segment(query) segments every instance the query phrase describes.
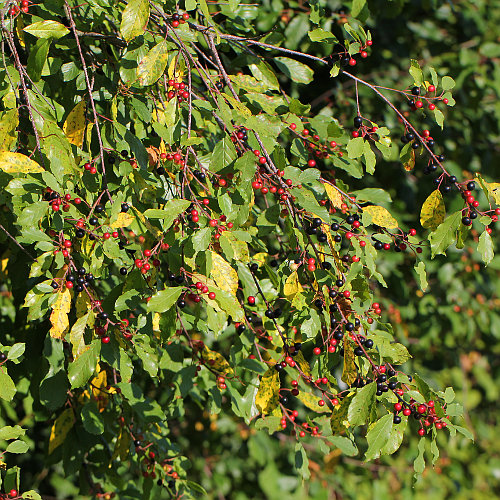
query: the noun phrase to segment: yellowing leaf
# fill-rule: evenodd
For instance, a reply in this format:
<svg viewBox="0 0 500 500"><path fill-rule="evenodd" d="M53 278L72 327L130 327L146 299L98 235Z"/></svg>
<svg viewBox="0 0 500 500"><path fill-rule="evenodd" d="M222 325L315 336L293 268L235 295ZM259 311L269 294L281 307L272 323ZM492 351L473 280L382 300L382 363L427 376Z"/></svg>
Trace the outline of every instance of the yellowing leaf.
<svg viewBox="0 0 500 500"><path fill-rule="evenodd" d="M160 320L161 318L160 313L155 312L153 315L152 323L153 331L161 331L160 328Z"/></svg>
<svg viewBox="0 0 500 500"><path fill-rule="evenodd" d="M327 405L319 406L319 402L322 398L314 395L309 392L306 392L301 390L297 397L306 407L318 413L330 413L331 409Z"/></svg>
<svg viewBox="0 0 500 500"><path fill-rule="evenodd" d="M212 268L210 274L211 278L215 281L217 287L221 289L229 292L234 295L236 295L238 284L238 276L235 270L219 255L211 250L212 262Z"/></svg>
<svg viewBox="0 0 500 500"><path fill-rule="evenodd" d="M127 459L129 453L130 441L131 441L130 434L126 431L124 427L121 427L120 432L116 441L113 453L111 460L112 461L118 458L123 461Z"/></svg>
<svg viewBox="0 0 500 500"><path fill-rule="evenodd" d="M484 182L489 194L493 197L497 205L500 205L500 183L490 183Z"/></svg>
<svg viewBox="0 0 500 500"><path fill-rule="evenodd" d="M284 286L284 291L285 297L289 300L293 300L296 294L303 291L303 288L299 281L297 272L295 270L286 280Z"/></svg>
<svg viewBox="0 0 500 500"><path fill-rule="evenodd" d="M71 305L71 295L69 289L65 288L57 293L57 298L52 307L52 311L50 317L50 321L52 326L49 332L52 338L63 339L67 332L69 327L68 315Z"/></svg>
<svg viewBox="0 0 500 500"><path fill-rule="evenodd" d="M157 238L161 236L162 234L161 230L160 230L152 225L150 223L144 216L136 207L132 207L142 224Z"/></svg>
<svg viewBox="0 0 500 500"><path fill-rule="evenodd" d="M305 359L302 352L300 351L295 355L294 359L295 361L299 366L301 370L307 377L311 377L311 369L309 364Z"/></svg>
<svg viewBox="0 0 500 500"><path fill-rule="evenodd" d="M256 406L261 413L266 414L270 413L278 406L279 400L279 394L280 384L278 372L271 366L263 375L256 395L255 402Z"/></svg>
<svg viewBox="0 0 500 500"><path fill-rule="evenodd" d="M110 227L113 228L120 228L127 227L134 222L135 218L133 214L122 212L121 211L118 215L117 220L112 223L111 223Z"/></svg>
<svg viewBox="0 0 500 500"><path fill-rule="evenodd" d="M234 372L232 368L224 357L220 354L216 352L211 350L205 345L203 350L201 353L203 358L208 366L209 367L220 374L225 376L232 375Z"/></svg>
<svg viewBox="0 0 500 500"><path fill-rule="evenodd" d="M405 170L408 171L412 171L415 165L415 151L416 150L412 149L410 151L410 157L406 163L404 165Z"/></svg>
<svg viewBox="0 0 500 500"><path fill-rule="evenodd" d="M335 406L330 420L331 428L333 434L338 434L347 430L350 425L348 421L348 410L351 400L352 393L349 394L341 400L339 405Z"/></svg>
<svg viewBox="0 0 500 500"><path fill-rule="evenodd" d="M90 384L92 393L94 398L97 399L97 405L100 412L104 411L105 408L108 402L109 397L108 394L112 392L116 392L114 388L107 389L107 375L106 370L101 367L99 362L96 369L98 374L92 379Z"/></svg>
<svg viewBox="0 0 500 500"><path fill-rule="evenodd" d="M84 139L86 122L85 117L86 103L82 100L71 110L63 126L63 130L69 142L79 148L82 148Z"/></svg>
<svg viewBox="0 0 500 500"><path fill-rule="evenodd" d="M26 173L40 173L45 171L39 164L28 157L20 153L8 152L5 151L0 153L0 170L1 170L9 174Z"/></svg>
<svg viewBox="0 0 500 500"><path fill-rule="evenodd" d="M52 426L49 440L49 444L48 453L50 454L59 446L63 443L68 433L74 425L74 417L73 412L71 408L67 408L59 415Z"/></svg>
<svg viewBox="0 0 500 500"><path fill-rule="evenodd" d="M344 343L344 363L343 370L341 378L344 382L350 386L357 378L357 368L355 362L354 346L352 341L345 338Z"/></svg>
<svg viewBox="0 0 500 500"><path fill-rule="evenodd" d="M173 80L178 82L181 83L183 79L184 73L184 66L179 64L177 64L178 58L178 56L175 56L172 60L169 66L168 71L168 76L169 80Z"/></svg>
<svg viewBox="0 0 500 500"><path fill-rule="evenodd" d="M420 222L422 227L434 230L445 220L445 206L442 195L439 189L437 189L431 193L422 205L420 216Z"/></svg>
<svg viewBox="0 0 500 500"><path fill-rule="evenodd" d="M341 208L342 202L342 196L338 190L333 186L331 184L325 183L324 182L324 187L327 195L330 201L334 207Z"/></svg>
<svg viewBox="0 0 500 500"><path fill-rule="evenodd" d="M149 86L155 83L164 73L168 60L167 41L162 41L152 48L144 57L140 62L137 71L137 75L138 83L143 86Z"/></svg>
<svg viewBox="0 0 500 500"><path fill-rule="evenodd" d="M363 207L363 212L371 215L373 224L390 229L394 229L398 227L398 223L395 218L391 215L389 211L383 207L374 205L370 205L372 206Z"/></svg>

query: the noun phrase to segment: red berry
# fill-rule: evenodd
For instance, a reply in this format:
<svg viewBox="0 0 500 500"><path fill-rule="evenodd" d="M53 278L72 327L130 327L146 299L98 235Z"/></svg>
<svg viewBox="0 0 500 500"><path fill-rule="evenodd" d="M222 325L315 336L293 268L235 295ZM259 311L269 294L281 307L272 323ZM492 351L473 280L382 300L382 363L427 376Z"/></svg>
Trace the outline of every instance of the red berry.
<svg viewBox="0 0 500 500"><path fill-rule="evenodd" d="M316 166L316 161L312 159L308 161L308 165L309 167L313 167Z"/></svg>
<svg viewBox="0 0 500 500"><path fill-rule="evenodd" d="M73 201L74 203L78 205L79 204L81 203L81 199L79 198L75 198Z"/></svg>
<svg viewBox="0 0 500 500"><path fill-rule="evenodd" d="M361 51L360 54L362 58L366 58L368 57L368 53L365 51Z"/></svg>
<svg viewBox="0 0 500 500"><path fill-rule="evenodd" d="M384 250L388 250L390 249L390 245L389 243L385 243L383 246Z"/></svg>
<svg viewBox="0 0 500 500"><path fill-rule="evenodd" d="M259 163L261 164L265 164L266 162L266 158L262 156L260 157L259 158Z"/></svg>
<svg viewBox="0 0 500 500"><path fill-rule="evenodd" d="M371 40L367 40L366 44L367 46L371 46L373 45L373 41Z"/></svg>
<svg viewBox="0 0 500 500"><path fill-rule="evenodd" d="M429 104L429 110L434 110L436 107L434 103L430 103L432 104Z"/></svg>
<svg viewBox="0 0 500 500"><path fill-rule="evenodd" d="M9 496L12 498L14 498L18 496L18 491L15 489L11 489L9 493Z"/></svg>
<svg viewBox="0 0 500 500"><path fill-rule="evenodd" d="M215 292L210 292L208 295L209 299L213 300L217 297L216 296Z"/></svg>
<svg viewBox="0 0 500 500"><path fill-rule="evenodd" d="M313 350L313 353L316 355L320 355L321 353L321 349L319 347L315 347Z"/></svg>
<svg viewBox="0 0 500 500"><path fill-rule="evenodd" d="M360 258L359 257L355 255L355 256L352 257L352 262L359 262L360 260Z"/></svg>
<svg viewBox="0 0 500 500"><path fill-rule="evenodd" d="M179 25L180 24L179 21L172 21L172 26L173 28L177 28Z"/></svg>
<svg viewBox="0 0 500 500"><path fill-rule="evenodd" d="M87 162L87 163L84 164L84 169L86 170L90 170L91 166L91 164Z"/></svg>
<svg viewBox="0 0 500 500"><path fill-rule="evenodd" d="M247 300L250 305L256 304L255 303L256 300L254 296L249 296Z"/></svg>
<svg viewBox="0 0 500 500"><path fill-rule="evenodd" d="M431 400L427 403L428 407L433 408L435 406L435 402L432 400Z"/></svg>
<svg viewBox="0 0 500 500"><path fill-rule="evenodd" d="M319 406L322 407L325 405L325 401L323 400L319 400L318 403Z"/></svg>
<svg viewBox="0 0 500 500"><path fill-rule="evenodd" d="M91 167L89 171L90 171L91 174L96 174L97 170L96 167Z"/></svg>
<svg viewBox="0 0 500 500"><path fill-rule="evenodd" d="M411 236L415 236L417 234L416 230L412 228L413 229L410 229L409 233Z"/></svg>
<svg viewBox="0 0 500 500"><path fill-rule="evenodd" d="M151 250L147 249L143 251L144 255L144 256L149 257L151 256Z"/></svg>
<svg viewBox="0 0 500 500"><path fill-rule="evenodd" d="M70 289L73 288L74 284L73 286L73 282L69 281L65 281L67 282L65 284L66 288Z"/></svg>
<svg viewBox="0 0 500 500"><path fill-rule="evenodd" d="M108 336L104 336L106 337L102 337L102 343L107 344L110 342L110 337Z"/></svg>
<svg viewBox="0 0 500 500"><path fill-rule="evenodd" d="M64 197L66 201L70 201L71 200L71 196L70 194L66 194Z"/></svg>
<svg viewBox="0 0 500 500"><path fill-rule="evenodd" d="M114 238L118 238L119 237L119 233L117 231L113 231L112 234L112 235Z"/></svg>
<svg viewBox="0 0 500 500"><path fill-rule="evenodd" d="M397 402L394 406L394 409L399 412L399 410L400 412L402 408L402 404L398 402L398 404Z"/></svg>
<svg viewBox="0 0 500 500"><path fill-rule="evenodd" d="M216 227L217 225L217 220L215 219L211 219L209 222L209 226L212 227Z"/></svg>
<svg viewBox="0 0 500 500"><path fill-rule="evenodd" d="M63 245L65 246L63 247L69 248L73 245L72 244L70 240L64 240Z"/></svg>
<svg viewBox="0 0 500 500"><path fill-rule="evenodd" d="M333 398L331 401L331 402L333 406L337 406L339 404L339 400L337 398Z"/></svg>
<svg viewBox="0 0 500 500"><path fill-rule="evenodd" d="M378 303L373 303L372 305L373 309L378 309L380 308L380 304Z"/></svg>
<svg viewBox="0 0 500 500"><path fill-rule="evenodd" d="M354 132L353 130L351 134L353 138L355 138L359 137L359 132L355 130Z"/></svg>
<svg viewBox="0 0 500 500"><path fill-rule="evenodd" d="M346 232L345 236L347 239L351 239L354 236L352 232Z"/></svg>
<svg viewBox="0 0 500 500"><path fill-rule="evenodd" d="M222 178L218 180L218 183L220 187L223 187L227 185L227 181L224 179Z"/></svg>
<svg viewBox="0 0 500 500"><path fill-rule="evenodd" d="M410 416L411 414L411 410L409 408L405 408L403 411L403 415L406 416Z"/></svg>
<svg viewBox="0 0 500 500"><path fill-rule="evenodd" d="M352 225L352 227L357 228L359 228L361 224L360 223L360 222L355 220Z"/></svg>
<svg viewBox="0 0 500 500"><path fill-rule="evenodd" d="M107 232L103 234L103 238L106 240L110 238L111 237L110 233Z"/></svg>
<svg viewBox="0 0 500 500"><path fill-rule="evenodd" d="M64 257L68 257L69 255L69 251L67 249L63 249L65 250L62 250L62 254Z"/></svg>
<svg viewBox="0 0 500 500"><path fill-rule="evenodd" d="M418 110L418 108L422 108L423 106L423 102L419 100L418 100L415 102L415 106Z"/></svg>
<svg viewBox="0 0 500 500"><path fill-rule="evenodd" d="M349 290L345 290L343 293L343 295L345 298L349 298L350 296L350 292Z"/></svg>
<svg viewBox="0 0 500 500"><path fill-rule="evenodd" d="M356 60L354 58L350 58L349 63L350 66L355 66L356 64Z"/></svg>
<svg viewBox="0 0 500 500"><path fill-rule="evenodd" d="M422 404L417 407L417 409L418 413L422 414L426 412L427 409L425 405Z"/></svg>
<svg viewBox="0 0 500 500"><path fill-rule="evenodd" d="M446 98L444 98L443 101L444 104L448 104L449 100Z"/></svg>
<svg viewBox="0 0 500 500"><path fill-rule="evenodd" d="M425 434L425 430L422 428L421 427L418 431L419 436L423 437Z"/></svg>
<svg viewBox="0 0 500 500"><path fill-rule="evenodd" d="M427 88L428 92L434 92L435 90L435 86L433 85L429 85L428 90Z"/></svg>

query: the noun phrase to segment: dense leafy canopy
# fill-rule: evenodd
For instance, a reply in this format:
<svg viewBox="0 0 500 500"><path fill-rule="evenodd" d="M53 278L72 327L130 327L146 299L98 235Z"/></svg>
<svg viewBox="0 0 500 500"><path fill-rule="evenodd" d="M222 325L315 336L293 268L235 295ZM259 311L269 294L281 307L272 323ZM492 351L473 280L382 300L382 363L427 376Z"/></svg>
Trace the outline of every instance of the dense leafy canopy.
<svg viewBox="0 0 500 500"><path fill-rule="evenodd" d="M492 36L500 15L485 2L464 3L454 12L449 4L366 1L252 4L132 0L128 2L50 0L41 4L6 4L2 11L2 83L0 89L0 246L1 305L0 412L1 489L12 498L74 497L123 498L279 498L284 491L297 498L325 498L330 487L346 498L398 493L405 498L422 491L471 499L474 488L483 497L493 491L482 449L498 453L493 417L487 413L497 400L493 343L499 335L497 269L493 240L500 196L493 169L499 155L492 138L498 135L498 48Z"/></svg>

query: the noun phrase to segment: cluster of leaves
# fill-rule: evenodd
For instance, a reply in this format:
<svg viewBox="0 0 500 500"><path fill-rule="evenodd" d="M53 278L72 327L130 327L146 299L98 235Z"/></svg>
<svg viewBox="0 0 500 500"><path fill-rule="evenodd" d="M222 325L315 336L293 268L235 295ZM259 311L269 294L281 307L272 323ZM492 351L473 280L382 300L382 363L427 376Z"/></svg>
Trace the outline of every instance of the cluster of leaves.
<svg viewBox="0 0 500 500"><path fill-rule="evenodd" d="M444 253L454 243L463 247L470 231L463 219L474 212L483 226L477 248L486 264L494 258L489 226L495 221L498 185L475 177L484 194L482 211L469 199L472 177L454 180L423 130L429 121L416 98L420 94L437 125L443 127L443 102L453 106L453 80L429 68L427 77L414 60L410 65L411 85L388 94L345 69L373 47L371 36L354 18L333 30L328 12L312 4L305 36L327 53L325 57L280 46L288 33L266 32L274 16L257 8L235 2L220 6L224 22L217 21L204 1L186 3L184 12L172 3L158 4L140 0L118 7L107 2L47 4L32 8L30 23L13 11L3 17L5 59L1 127L2 226L9 247L2 260L13 326L27 341L5 344L0 372L0 397L6 401L26 395L38 419L51 421L46 459L52 464L62 462L65 476L80 474L82 491L106 498L118 490L122 499L158 494L160 488L188 498L204 490L189 478L189 464L179 436L192 405L207 409L210 414L231 413L256 429L280 432L294 445L294 463L304 478L310 475L304 441L315 445L326 455L334 448L355 456L361 443L356 428L367 425L364 459L371 460L398 450L410 415L423 436L430 428L432 454L437 461L437 435L443 427L471 436L467 429L448 420L461 414L452 390L434 392L419 375L409 376L399 367L411 358L406 348L395 341L391 324L380 321L379 287L386 287L391 272L378 264L386 252L404 253L413 261L421 290L426 290L426 241L397 222L388 191L370 185L377 165L399 158L408 172L427 159L427 173L439 172L436 187L421 207L421 225L429 230L430 257ZM349 80L372 91L402 122L396 130L379 125L363 112L363 99L358 101L354 127L327 112L315 114L297 98L297 89L314 81L314 68L325 66L332 76ZM6 459L28 451L21 426L2 428ZM446 218L443 196L454 188L465 200ZM10 465L3 479L3 490L20 489L18 468ZM420 441L415 471L422 473L425 440ZM355 2L354 13L364 19L365 2ZM289 21L291 25L303 26L300 15ZM23 492L23 498L39 498L34 491ZM401 132L407 144L397 151ZM410 112L401 109L410 100Z"/></svg>

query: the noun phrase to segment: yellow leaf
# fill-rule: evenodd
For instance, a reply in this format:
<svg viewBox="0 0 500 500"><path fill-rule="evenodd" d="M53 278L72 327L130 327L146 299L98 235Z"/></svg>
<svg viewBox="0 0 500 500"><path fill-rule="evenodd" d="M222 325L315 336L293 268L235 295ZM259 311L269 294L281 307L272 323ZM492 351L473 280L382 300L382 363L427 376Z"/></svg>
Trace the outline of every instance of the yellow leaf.
<svg viewBox="0 0 500 500"><path fill-rule="evenodd" d="M346 337L344 340L344 364L341 379L343 381L350 386L354 381L357 377L357 368L355 362L355 358L353 342Z"/></svg>
<svg viewBox="0 0 500 500"><path fill-rule="evenodd" d="M297 272L295 270L286 280L284 286L284 291L285 297L289 300L293 300L296 294L302 292L303 288L299 281Z"/></svg>
<svg viewBox="0 0 500 500"><path fill-rule="evenodd" d="M260 252L252 256L251 260L253 261L251 262L255 262L260 266L264 266L269 256L267 253L263 252Z"/></svg>
<svg viewBox="0 0 500 500"><path fill-rule="evenodd" d="M211 350L205 345L203 350L201 354L207 365L212 369L220 374L225 376L232 375L234 372L232 368L224 357L220 354L216 352Z"/></svg>
<svg viewBox="0 0 500 500"><path fill-rule="evenodd" d="M318 413L330 413L331 409L327 405L319 406L318 402L324 398L319 397L307 392L301 390L297 397L306 407Z"/></svg>
<svg viewBox="0 0 500 500"><path fill-rule="evenodd" d="M25 44L25 37L24 32L23 30L25 26L23 20L23 16L18 16L16 20L16 33L18 37L19 43L22 48L25 49L26 45Z"/></svg>
<svg viewBox="0 0 500 500"><path fill-rule="evenodd" d="M155 312L153 316L152 323L153 331L160 331L160 319L161 317L159 313Z"/></svg>
<svg viewBox="0 0 500 500"><path fill-rule="evenodd" d="M91 390L94 398L97 399L97 405L100 412L104 411L109 399L108 393L115 392L107 389L107 375L106 370L101 367L99 363L98 363L96 368L97 374L91 381Z"/></svg>
<svg viewBox="0 0 500 500"><path fill-rule="evenodd" d="M497 205L500 205L500 183L490 183L484 182L489 194L493 197Z"/></svg>
<svg viewBox="0 0 500 500"><path fill-rule="evenodd" d="M117 220L110 224L111 229L112 228L120 228L127 227L134 222L135 218L133 214L122 212L121 211L118 215Z"/></svg>
<svg viewBox="0 0 500 500"><path fill-rule="evenodd" d="M111 460L112 461L118 458L123 461L127 459L129 452L130 443L131 439L129 434L124 427L121 427L120 432L116 441L113 453Z"/></svg>
<svg viewBox="0 0 500 500"><path fill-rule="evenodd" d="M238 276L235 270L219 255L211 250L212 262L212 268L210 274L211 278L215 281L217 287L221 289L229 292L234 295L236 295L238 284Z"/></svg>
<svg viewBox="0 0 500 500"><path fill-rule="evenodd" d="M330 201L334 207L341 208L342 202L342 196L338 190L333 186L331 184L325 183L324 182L324 187L327 195Z"/></svg>
<svg viewBox="0 0 500 500"><path fill-rule="evenodd" d="M437 189L431 193L422 205L420 216L420 222L422 227L434 230L445 220L445 206L442 195L439 189Z"/></svg>
<svg viewBox="0 0 500 500"><path fill-rule="evenodd" d="M50 454L59 446L63 443L68 433L74 425L74 417L73 412L71 408L67 408L59 415L52 426L49 440L49 444L48 453Z"/></svg>
<svg viewBox="0 0 500 500"><path fill-rule="evenodd" d="M279 400L279 394L280 384L278 372L272 366L262 376L256 396L255 401L256 406L261 413L266 414L270 413L278 406Z"/></svg>
<svg viewBox="0 0 500 500"><path fill-rule="evenodd" d="M18 112L16 108L3 112L0 121L0 151L9 151L14 147L17 140L17 134L16 129L19 123Z"/></svg>
<svg viewBox="0 0 500 500"><path fill-rule="evenodd" d="M295 355L294 359L295 361L299 366L301 370L307 377L311 377L311 369L309 364L305 359L302 352L300 351Z"/></svg>
<svg viewBox="0 0 500 500"><path fill-rule="evenodd" d="M390 229L394 229L398 227L398 223L395 218L391 215L389 211L383 207L374 205L370 205L372 206L363 207L363 212L372 215L372 223L377 225L383 227Z"/></svg>
<svg viewBox="0 0 500 500"><path fill-rule="evenodd" d="M20 153L6 152L0 152L0 170L1 170L9 174L26 173L40 173L45 171L39 164L28 157Z"/></svg>
<svg viewBox="0 0 500 500"><path fill-rule="evenodd" d="M57 298L52 307L52 311L50 317L50 321L52 326L49 332L52 338L63 339L67 332L69 327L68 315L71 305L71 295L69 289L65 288L57 293Z"/></svg>
<svg viewBox="0 0 500 500"><path fill-rule="evenodd" d="M63 130L69 142L79 148L82 148L84 139L86 122L85 115L86 106L85 101L82 100L71 110L63 126Z"/></svg>
<svg viewBox="0 0 500 500"><path fill-rule="evenodd" d="M173 80L179 82L177 83L181 83L183 79L184 73L184 67L182 66L177 64L178 58L178 56L175 56L172 60L169 66L168 71L168 76L169 80Z"/></svg>

